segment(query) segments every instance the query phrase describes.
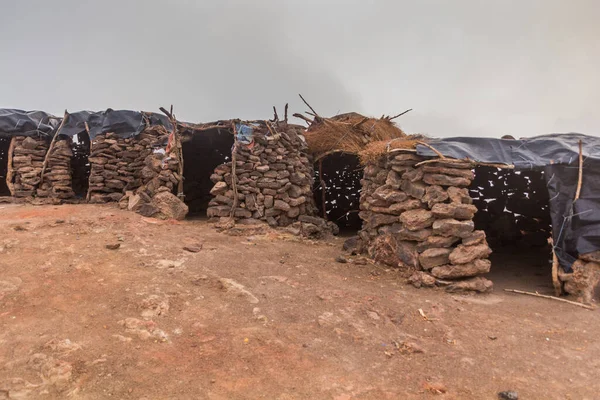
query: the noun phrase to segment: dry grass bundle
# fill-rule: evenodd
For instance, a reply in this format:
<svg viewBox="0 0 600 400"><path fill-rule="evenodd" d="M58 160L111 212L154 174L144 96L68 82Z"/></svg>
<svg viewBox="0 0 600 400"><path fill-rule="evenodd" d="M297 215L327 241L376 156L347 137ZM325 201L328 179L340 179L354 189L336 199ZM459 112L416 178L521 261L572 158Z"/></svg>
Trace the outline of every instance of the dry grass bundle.
<svg viewBox="0 0 600 400"><path fill-rule="evenodd" d="M375 162L384 154L395 149L415 149L417 144L423 140L421 135L415 135L414 137L410 136L394 140L384 140L370 143L363 148L358 154L361 164L364 165Z"/></svg>
<svg viewBox="0 0 600 400"><path fill-rule="evenodd" d="M314 121L305 133L306 138L310 151L318 158L334 152L341 152L358 155L363 165L377 160L380 156L393 149L414 149L417 143L425 137L421 135L407 135L392 121L393 117L369 118L356 113L348 113L329 118L319 118Z"/></svg>
<svg viewBox="0 0 600 400"><path fill-rule="evenodd" d="M380 141L389 141L393 139L407 137L407 135L389 119L385 118L379 119L365 117L356 113L349 113L330 118L323 118L313 123L308 129L305 136L310 149L317 156L324 153L336 150L354 154L357 154L364 149L367 144Z"/></svg>

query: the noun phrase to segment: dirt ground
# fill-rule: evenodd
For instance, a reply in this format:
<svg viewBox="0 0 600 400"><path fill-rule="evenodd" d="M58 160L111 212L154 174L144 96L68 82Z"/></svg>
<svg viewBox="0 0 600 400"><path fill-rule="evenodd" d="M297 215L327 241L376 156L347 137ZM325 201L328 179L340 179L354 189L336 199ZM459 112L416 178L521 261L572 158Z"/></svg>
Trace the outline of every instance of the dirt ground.
<svg viewBox="0 0 600 400"><path fill-rule="evenodd" d="M0 399L336 399L496 399L498 391L517 390L520 399L599 399L598 371L600 367L600 313L549 300L496 291L488 295L467 296L449 295L440 290L418 289L406 285L396 272L373 264L337 263L342 238L325 243L306 242L274 231L246 232L238 237L221 234L204 221L156 221L108 206L74 205L40 207L0 204Z"/></svg>

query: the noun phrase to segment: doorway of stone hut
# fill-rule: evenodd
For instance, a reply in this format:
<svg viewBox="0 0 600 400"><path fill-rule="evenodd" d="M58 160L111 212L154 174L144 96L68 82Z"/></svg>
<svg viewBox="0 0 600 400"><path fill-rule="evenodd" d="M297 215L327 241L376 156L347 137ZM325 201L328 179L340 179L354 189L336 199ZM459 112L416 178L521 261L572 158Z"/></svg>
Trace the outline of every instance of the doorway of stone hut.
<svg viewBox="0 0 600 400"><path fill-rule="evenodd" d="M479 166L475 170L475 177L469 189L474 204L478 209L474 219L475 229L486 231L487 241L494 252L490 255L491 271L486 277L493 281L496 290L501 290L506 288L533 291L548 294L553 294L551 271L552 255L548 239L551 235L551 223L548 194L543 170L518 171Z"/></svg>
<svg viewBox="0 0 600 400"><path fill-rule="evenodd" d="M189 209L188 218L200 218L205 217L209 202L212 198L210 191L215 184L210 179L214 169L218 166L231 160L234 137L230 130L226 128L217 128L209 130L196 132L189 137L185 137L182 142L184 165L184 200Z"/></svg>
<svg viewBox="0 0 600 400"><path fill-rule="evenodd" d="M338 152L323 157L315 163L314 197L320 216L335 223L340 229L340 234L346 236L354 236L361 229L362 223L359 217L359 204L361 188L361 180L363 176L363 169L356 155Z"/></svg>
<svg viewBox="0 0 600 400"><path fill-rule="evenodd" d="M85 199L88 190L91 165L88 159L90 155L90 138L86 131L85 133L76 134L72 139L71 145L72 155L71 160L72 182L72 188L76 198L79 199Z"/></svg>
<svg viewBox="0 0 600 400"><path fill-rule="evenodd" d="M7 197L11 195L7 183L7 179L8 165L9 159L8 155L11 139L9 138L0 138L0 197Z"/></svg>

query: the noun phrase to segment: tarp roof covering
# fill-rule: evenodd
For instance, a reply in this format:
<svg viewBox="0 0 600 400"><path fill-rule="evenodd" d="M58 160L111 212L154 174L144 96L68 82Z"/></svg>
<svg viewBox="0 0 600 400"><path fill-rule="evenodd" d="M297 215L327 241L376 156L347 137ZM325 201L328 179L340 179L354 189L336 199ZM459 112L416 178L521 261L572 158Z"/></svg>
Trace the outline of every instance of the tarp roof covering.
<svg viewBox="0 0 600 400"><path fill-rule="evenodd" d="M52 115L42 111L27 111L15 109L0 109L0 137L10 137L18 135L23 136L33 136L37 135L46 136L51 136L58 126L62 118L58 118Z"/></svg>
<svg viewBox="0 0 600 400"><path fill-rule="evenodd" d="M467 137L461 137L427 140L428 144L445 156L451 158L472 160L476 162L514 165L515 170L539 169L544 171L550 201L554 246L561 265L566 271L570 271L572 263L577 259L578 255L600 250L600 138L576 133L552 134L519 140ZM579 170L579 144L581 140L583 160L582 169L582 185L579 199L574 201L577 189ZM417 145L417 154L424 156L439 157L436 153L426 146Z"/></svg>
<svg viewBox="0 0 600 400"><path fill-rule="evenodd" d="M45 135L52 138L60 127L60 135L73 136L86 132L86 122L89 128L91 140L98 135L111 132L122 138L132 137L141 133L147 126L161 125L170 130L171 125L167 117L156 113L144 113L137 111L108 109L102 112L80 111L69 113L66 121L61 128L62 117L56 117L41 111L27 111L8 109L0 109L0 137Z"/></svg>

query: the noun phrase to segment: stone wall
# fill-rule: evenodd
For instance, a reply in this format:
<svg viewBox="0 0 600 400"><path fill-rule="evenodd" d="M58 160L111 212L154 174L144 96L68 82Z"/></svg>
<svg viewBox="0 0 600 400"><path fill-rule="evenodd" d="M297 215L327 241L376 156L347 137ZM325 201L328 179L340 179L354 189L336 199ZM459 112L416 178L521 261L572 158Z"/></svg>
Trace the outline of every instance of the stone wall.
<svg viewBox="0 0 600 400"><path fill-rule="evenodd" d="M473 290L483 292L491 290L493 283L479 275L489 272L490 262L487 258L491 252L483 231L474 231L473 217L477 211L467 189L474 177L470 164L437 162L417 166L423 159L410 152L396 152L381 157L379 161L365 166L362 185L360 218L364 221L360 237L364 247L372 258L388 265L401 268L414 286L444 285L450 291Z"/></svg>
<svg viewBox="0 0 600 400"><path fill-rule="evenodd" d="M13 192L13 197L22 198L35 196L40 180L43 163L50 142L43 138L27 137L14 137L12 153L12 158L8 160L12 165L12 177L9 177L9 185Z"/></svg>
<svg viewBox="0 0 600 400"><path fill-rule="evenodd" d="M244 146L238 142L235 157L235 171L238 200L233 216L237 219L251 219L267 221L271 226L287 226L297 221L299 216L305 215L312 216L316 211L312 194L313 172L312 164L306 152L307 148L302 136L301 128L281 124L277 129L279 137L274 137L258 130L254 131L254 143L250 146ZM211 217L229 217L235 198L232 182L233 173L232 160L217 167L210 179L215 183L211 193L214 197L209 204L207 215Z"/></svg>
<svg viewBox="0 0 600 400"><path fill-rule="evenodd" d="M112 201L119 201L127 191L132 191L140 187L143 183L143 176L146 157L152 154L152 149L157 139L157 135L153 132L143 132L134 138L121 138L111 133L100 135L92 140L91 153L89 159L91 166L88 194L88 201L95 203L102 203ZM154 178L148 175L147 179Z"/></svg>
<svg viewBox="0 0 600 400"><path fill-rule="evenodd" d="M56 199L64 200L73 198L75 195L72 188L72 177L71 158L73 155L71 148L72 141L70 137L58 137L52 145L48 158L48 162L43 176L43 180L37 190L37 197L46 197Z"/></svg>

